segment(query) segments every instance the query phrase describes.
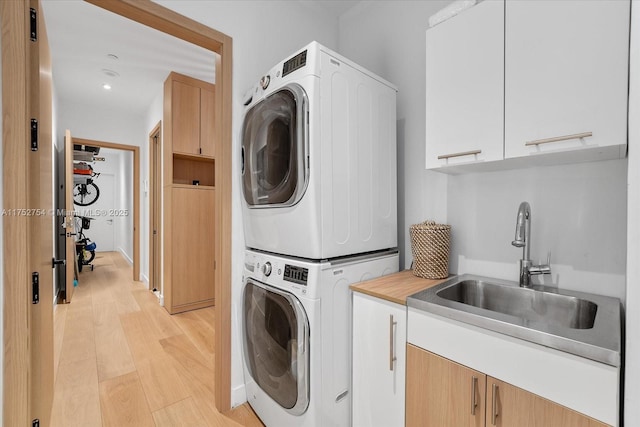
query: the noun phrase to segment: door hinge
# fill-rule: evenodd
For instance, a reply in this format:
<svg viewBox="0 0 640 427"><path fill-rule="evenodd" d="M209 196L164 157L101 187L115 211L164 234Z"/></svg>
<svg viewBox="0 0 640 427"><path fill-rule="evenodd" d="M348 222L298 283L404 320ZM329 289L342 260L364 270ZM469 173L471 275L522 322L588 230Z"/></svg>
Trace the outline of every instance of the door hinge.
<svg viewBox="0 0 640 427"><path fill-rule="evenodd" d="M32 8L30 8L30 40L33 42L37 41L37 13L36 9Z"/></svg>
<svg viewBox="0 0 640 427"><path fill-rule="evenodd" d="M40 420L38 419L34 419L32 422L32 427L40 427Z"/></svg>
<svg viewBox="0 0 640 427"><path fill-rule="evenodd" d="M37 151L38 149L38 123L37 119L33 118L32 117L30 125L31 133L31 151Z"/></svg>
<svg viewBox="0 0 640 427"><path fill-rule="evenodd" d="M32 275L32 304L38 304L39 302L39 273L37 272L33 272Z"/></svg>

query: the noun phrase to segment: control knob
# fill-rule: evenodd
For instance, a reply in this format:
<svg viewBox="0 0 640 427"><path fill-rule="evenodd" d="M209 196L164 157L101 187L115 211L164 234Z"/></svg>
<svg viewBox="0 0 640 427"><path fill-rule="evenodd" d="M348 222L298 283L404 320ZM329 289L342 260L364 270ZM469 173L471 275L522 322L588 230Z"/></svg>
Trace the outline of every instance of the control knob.
<svg viewBox="0 0 640 427"><path fill-rule="evenodd" d="M263 265L262 270L265 276L269 277L272 271L272 266L270 262L267 262Z"/></svg>
<svg viewBox="0 0 640 427"><path fill-rule="evenodd" d="M270 81L270 75L266 75L262 77L260 81L260 85L263 90L265 90L268 88Z"/></svg>

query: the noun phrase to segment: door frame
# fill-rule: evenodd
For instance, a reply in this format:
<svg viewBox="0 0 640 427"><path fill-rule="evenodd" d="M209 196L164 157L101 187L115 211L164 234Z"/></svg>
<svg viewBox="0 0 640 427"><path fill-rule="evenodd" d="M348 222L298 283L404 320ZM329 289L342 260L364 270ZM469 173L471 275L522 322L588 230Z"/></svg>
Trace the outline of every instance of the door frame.
<svg viewBox="0 0 640 427"><path fill-rule="evenodd" d="M154 236L160 250L161 232L161 214L162 208L161 201L161 197L156 197L161 194L162 184L162 177L156 182L154 173L162 171L162 121L159 121L149 134L149 148L148 152L149 164L149 185L148 189L149 197L149 274L149 289L161 291L162 287L160 283L160 275L156 275L156 268L160 266L161 259L160 252L156 253L154 250ZM160 156L158 164L156 161L156 156ZM158 141L153 141L157 135Z"/></svg>
<svg viewBox="0 0 640 427"><path fill-rule="evenodd" d="M214 248L216 294L215 327L216 362L215 367L215 403L218 410L224 412L230 410L231 396L231 240L232 218L231 202L232 168L232 38L149 0L86 0L90 3L142 24L197 45L216 53L216 116L220 118L216 133L219 149L216 154L215 181L218 185L215 192L215 206L216 236ZM30 83L28 79L29 49L29 3L20 1L0 1L0 22L2 57L3 209L20 209L28 206L26 154L30 150L29 113L28 104ZM29 395L30 361L28 316L30 303L28 257L30 246L26 217L3 217L4 290L3 315L3 425L24 425L29 422Z"/></svg>
<svg viewBox="0 0 640 427"><path fill-rule="evenodd" d="M73 137L73 144L86 145L132 152L133 154L133 197L134 195L132 214L134 219L133 242L133 281L140 281L140 189L140 147L131 145ZM70 281L67 278L67 287Z"/></svg>

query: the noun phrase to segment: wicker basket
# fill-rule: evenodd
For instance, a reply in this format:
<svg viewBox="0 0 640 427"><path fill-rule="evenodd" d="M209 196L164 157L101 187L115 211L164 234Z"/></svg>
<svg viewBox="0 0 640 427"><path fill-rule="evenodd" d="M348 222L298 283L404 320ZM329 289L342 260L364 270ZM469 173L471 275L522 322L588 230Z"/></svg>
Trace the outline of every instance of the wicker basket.
<svg viewBox="0 0 640 427"><path fill-rule="evenodd" d="M440 279L448 277L448 268L450 241L451 225L438 224L433 221L426 221L422 223L410 226L410 233L412 250L414 259L413 270L414 275L420 277L430 279Z"/></svg>

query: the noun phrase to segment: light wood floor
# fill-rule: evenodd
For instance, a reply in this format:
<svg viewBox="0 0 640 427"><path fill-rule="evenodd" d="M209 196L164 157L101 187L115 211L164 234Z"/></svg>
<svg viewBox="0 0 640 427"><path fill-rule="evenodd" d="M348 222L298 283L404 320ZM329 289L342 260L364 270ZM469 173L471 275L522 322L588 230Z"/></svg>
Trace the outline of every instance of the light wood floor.
<svg viewBox="0 0 640 427"><path fill-rule="evenodd" d="M241 426L262 427L262 424L247 404L225 414L218 413L214 405L214 307L171 316L158 304L157 299L142 282L133 282L131 267L118 252L97 254L94 271L84 271L70 304L56 306L54 317L54 333L56 378L52 416L52 427L147 426Z"/></svg>

